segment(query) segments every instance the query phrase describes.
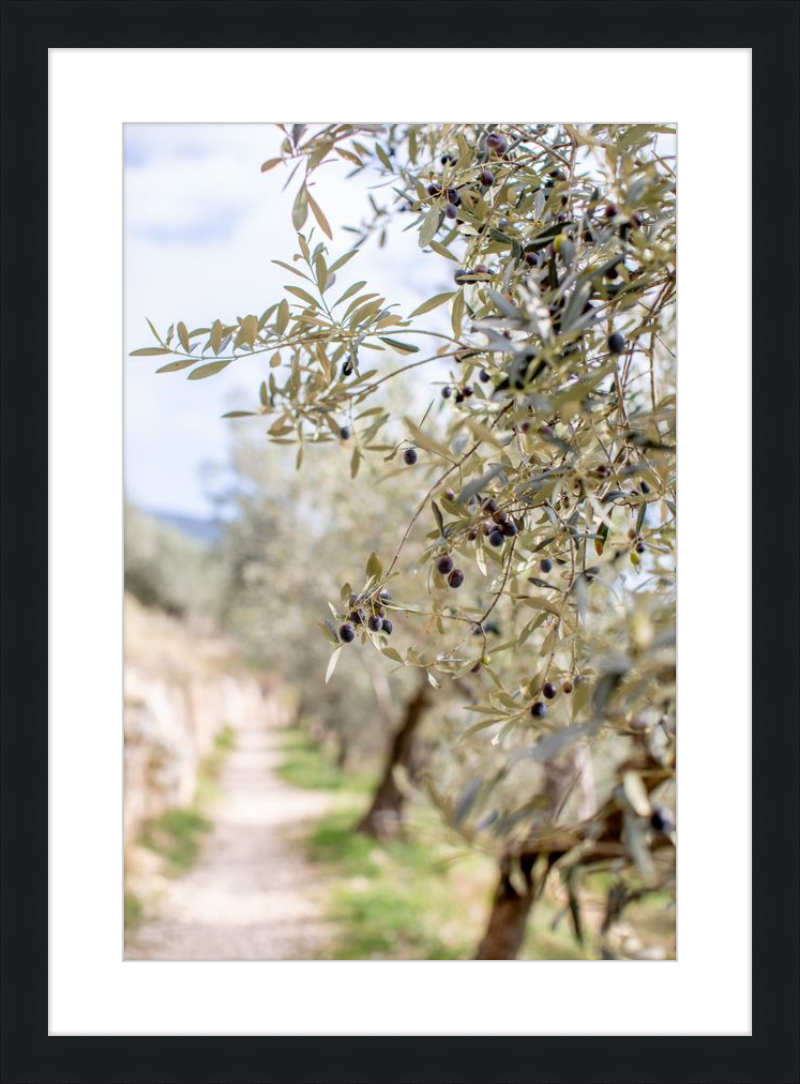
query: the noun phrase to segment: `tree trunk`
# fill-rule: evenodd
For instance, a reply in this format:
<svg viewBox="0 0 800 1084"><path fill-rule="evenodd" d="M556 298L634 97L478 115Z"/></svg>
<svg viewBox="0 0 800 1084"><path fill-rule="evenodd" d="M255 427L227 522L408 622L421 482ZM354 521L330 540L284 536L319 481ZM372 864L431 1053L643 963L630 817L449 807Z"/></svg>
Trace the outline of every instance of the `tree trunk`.
<svg viewBox="0 0 800 1084"><path fill-rule="evenodd" d="M370 807L357 826L357 830L380 839L388 838L396 834L402 822L403 808L405 797L395 781L395 768L399 766L409 770L412 762L415 732L427 706L430 694L430 687L426 680L407 704L403 721L394 736L389 750L381 780L376 789Z"/></svg>
<svg viewBox="0 0 800 1084"><path fill-rule="evenodd" d="M535 883L533 873L537 853L524 853L519 856L520 869L524 888L523 892L512 883L510 876L512 857L507 854L500 859L500 874L485 934L477 950L476 959L515 959L523 943L528 918L535 900L542 888L552 866L561 854L555 852L548 855L548 863L539 885ZM580 814L585 817L593 815L596 802L591 760L583 749L576 747L566 758L546 764L542 792L548 800L550 818L556 822L569 796L577 789L577 798Z"/></svg>
<svg viewBox="0 0 800 1084"><path fill-rule="evenodd" d="M523 942L527 921L535 896L533 873L536 855L520 855L520 868L525 889L521 892L512 882L510 875L512 858L505 854L500 861L500 876L494 898L486 932L478 947L476 959L515 959Z"/></svg>

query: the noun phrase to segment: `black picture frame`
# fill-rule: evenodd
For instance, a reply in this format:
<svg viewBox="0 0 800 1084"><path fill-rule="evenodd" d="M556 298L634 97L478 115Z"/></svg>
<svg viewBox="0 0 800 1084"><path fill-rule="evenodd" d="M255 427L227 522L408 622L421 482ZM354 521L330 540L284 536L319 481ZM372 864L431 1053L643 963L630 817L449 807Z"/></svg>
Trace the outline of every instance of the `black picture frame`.
<svg viewBox="0 0 800 1084"><path fill-rule="evenodd" d="M2 174L2 457L2 605L0 631L2 638L2 1081L7 1082L275 1082L279 1084L497 1084L501 1082L787 1082L800 1077L798 966L798 812L798 673L799 436L798 235L800 3L782 0L496 0L491 4L460 0L172 0L2 0ZM47 545L48 495L46 330L42 302L47 293L48 48L183 47L506 47L512 18L514 47L628 47L751 48L753 128L753 479L753 708L753 1036L566 1037L48 1037Z"/></svg>

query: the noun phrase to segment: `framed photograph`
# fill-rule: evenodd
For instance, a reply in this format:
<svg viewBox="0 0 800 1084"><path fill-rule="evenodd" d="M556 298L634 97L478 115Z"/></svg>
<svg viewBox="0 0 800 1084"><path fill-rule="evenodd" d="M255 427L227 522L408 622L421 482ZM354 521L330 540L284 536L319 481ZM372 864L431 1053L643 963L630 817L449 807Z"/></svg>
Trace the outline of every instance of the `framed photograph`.
<svg viewBox="0 0 800 1084"><path fill-rule="evenodd" d="M178 1081L409 1082L792 1081L798 1078L798 468L798 3L773 0L681 3L357 0L2 2L2 591L2 1079L11 1082Z"/></svg>

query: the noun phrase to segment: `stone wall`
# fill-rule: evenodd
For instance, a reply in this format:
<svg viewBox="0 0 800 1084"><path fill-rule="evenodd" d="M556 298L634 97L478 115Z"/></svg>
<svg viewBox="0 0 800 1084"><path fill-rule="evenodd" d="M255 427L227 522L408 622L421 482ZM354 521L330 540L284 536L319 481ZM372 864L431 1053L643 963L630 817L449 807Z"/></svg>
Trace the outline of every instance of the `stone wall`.
<svg viewBox="0 0 800 1084"><path fill-rule="evenodd" d="M286 723L289 711L274 684L259 680L242 667L230 646L212 638L198 635L170 617L142 607L126 597L124 720L124 826L126 847L136 839L146 821L173 807L189 806L195 796L200 766L213 750L216 736L227 726L235 730Z"/></svg>

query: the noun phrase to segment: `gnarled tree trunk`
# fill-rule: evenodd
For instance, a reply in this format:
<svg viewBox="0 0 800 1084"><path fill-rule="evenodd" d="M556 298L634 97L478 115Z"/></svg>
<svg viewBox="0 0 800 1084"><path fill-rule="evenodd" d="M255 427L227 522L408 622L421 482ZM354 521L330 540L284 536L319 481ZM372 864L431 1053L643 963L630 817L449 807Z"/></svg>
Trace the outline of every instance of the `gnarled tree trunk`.
<svg viewBox="0 0 800 1084"><path fill-rule="evenodd" d="M510 876L513 858L508 854L501 856L498 884L494 895L486 931L476 953L476 959L515 959L523 943L527 922L532 908L554 863L561 855L555 852L548 855L548 863L538 885L533 877L537 853L522 853L519 858L522 885L516 887ZM556 821L571 793L577 790L578 813L583 819L593 815L596 802L591 760L584 749L576 747L567 758L547 764L542 793L547 797L552 820Z"/></svg>
<svg viewBox="0 0 800 1084"><path fill-rule="evenodd" d="M427 706L430 694L430 687L426 680L407 704L402 723L394 735L387 757L383 773L375 792L370 807L357 826L357 830L381 839L389 838L396 834L402 822L403 808L405 797L395 781L395 768L399 766L409 769L412 763L415 732Z"/></svg>

